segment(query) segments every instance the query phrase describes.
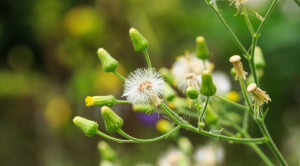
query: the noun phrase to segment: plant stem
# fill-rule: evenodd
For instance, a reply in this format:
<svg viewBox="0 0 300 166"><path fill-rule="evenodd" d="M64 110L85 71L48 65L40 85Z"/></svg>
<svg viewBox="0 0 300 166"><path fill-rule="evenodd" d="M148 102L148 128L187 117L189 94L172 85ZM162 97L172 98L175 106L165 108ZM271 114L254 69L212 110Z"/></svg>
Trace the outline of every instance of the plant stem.
<svg viewBox="0 0 300 166"><path fill-rule="evenodd" d="M269 133L263 120L261 120L257 119L256 121L264 135L268 138L268 141L266 142L271 150L283 166L287 166L288 165L284 158L280 152L272 139L271 135Z"/></svg>
<svg viewBox="0 0 300 166"><path fill-rule="evenodd" d="M216 97L221 100L226 102L236 107L244 110L248 110L249 112L249 108L246 107L242 105L235 102L233 102L227 99L217 95L213 95Z"/></svg>
<svg viewBox="0 0 300 166"><path fill-rule="evenodd" d="M113 73L117 76L122 80L125 81L125 77L124 77L116 71L111 72Z"/></svg>
<svg viewBox="0 0 300 166"><path fill-rule="evenodd" d="M180 126L175 127L174 129L167 133L161 136L155 138L149 139L141 139L135 138L129 135L122 130L121 129L117 132L119 133L126 138L134 141L138 143L148 143L158 141L163 139L169 136L182 127Z"/></svg>
<svg viewBox="0 0 300 166"><path fill-rule="evenodd" d="M223 24L227 30L230 35L237 45L241 50L246 57L250 56L249 55L249 54L245 48L239 40L235 34L229 26L222 16L218 11L219 10L215 8L209 1L210 0L206 0L207 5L210 7L220 20Z"/></svg>
<svg viewBox="0 0 300 166"><path fill-rule="evenodd" d="M112 137L103 133L99 131L96 133L101 136L111 140L114 141L118 142L119 143L133 143L136 141L130 140L125 140Z"/></svg>
<svg viewBox="0 0 300 166"><path fill-rule="evenodd" d="M261 32L263 27L264 26L266 21L269 17L275 6L277 2L277 0L273 0L273 1L265 16L263 21L259 26L256 32L256 34L260 35Z"/></svg>
<svg viewBox="0 0 300 166"><path fill-rule="evenodd" d="M199 118L199 122L202 122L202 119L205 113L207 106L209 102L210 96L207 96L204 107L203 106L202 112Z"/></svg>
<svg viewBox="0 0 300 166"><path fill-rule="evenodd" d="M144 55L145 55L148 66L149 69L152 69L152 67L149 55L147 51L147 49L144 50Z"/></svg>
<svg viewBox="0 0 300 166"><path fill-rule="evenodd" d="M160 104L161 107L171 119L175 121L177 124L178 125L191 131L207 136L218 138L230 141L239 142L247 142L262 143L268 140L264 137L260 138L240 138L230 137L222 135L212 133L207 131L201 130L199 132L198 128L196 128L187 123L183 124L184 123L179 122L177 118L172 115L175 114L174 112L163 103ZM173 112L173 113L169 113L172 112ZM177 113L176 115L178 116Z"/></svg>
<svg viewBox="0 0 300 166"><path fill-rule="evenodd" d="M229 141L238 142L248 142L259 143L263 143L267 141L268 140L264 137L260 138L240 138L224 136L225 135L214 134L214 133L203 130L198 130L198 128L196 128L190 125L184 125L183 123L182 127L194 132L207 136L218 138Z"/></svg>
<svg viewBox="0 0 300 166"><path fill-rule="evenodd" d="M249 116L249 112L245 111L244 113L243 120L243 126L242 124L243 131L247 131L248 129L248 124Z"/></svg>
<svg viewBox="0 0 300 166"><path fill-rule="evenodd" d="M257 74L254 61L255 55L254 56L256 47L258 36L259 35L255 34L254 35L252 39L252 43L251 48L252 46L250 59L248 59L251 71L252 75L253 73L254 80L258 87L259 85L259 83Z"/></svg>
<svg viewBox="0 0 300 166"><path fill-rule="evenodd" d="M116 103L131 103L127 100L116 100Z"/></svg>
<svg viewBox="0 0 300 166"><path fill-rule="evenodd" d="M240 85L245 99L249 107L250 111L250 112L253 116L254 112L253 109L251 105L251 103L249 99L248 94L246 90L244 82L242 78L239 78Z"/></svg>
<svg viewBox="0 0 300 166"><path fill-rule="evenodd" d="M251 34L251 36L254 36L255 33L253 27L249 18L248 15L246 8L244 4L240 5L242 6L244 16L249 30Z"/></svg>

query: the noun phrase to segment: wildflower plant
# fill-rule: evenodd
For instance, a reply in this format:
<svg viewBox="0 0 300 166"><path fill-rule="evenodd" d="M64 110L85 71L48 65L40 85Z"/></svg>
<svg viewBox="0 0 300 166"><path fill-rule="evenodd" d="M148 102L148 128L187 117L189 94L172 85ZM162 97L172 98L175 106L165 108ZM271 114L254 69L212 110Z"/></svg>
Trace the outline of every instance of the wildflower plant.
<svg viewBox="0 0 300 166"><path fill-rule="evenodd" d="M126 139L121 139L110 136L96 129L99 124L79 117L75 117L74 122L88 137L97 134L111 140L121 143L145 143L158 141L164 139L178 131L180 129L184 129L205 136L216 138L234 143L242 143L247 145L256 152L266 165L275 165L257 144L267 144L270 149L281 165L288 165L281 153L275 144L264 122L267 112L263 106L271 100L265 91L261 90L260 87L258 71L263 69L265 65L261 49L257 45L257 41L265 24L276 4L278 0L273 1L257 29L254 28L248 16L248 12L246 9L247 0L229 0L230 4L235 6L238 10L244 16L246 24L252 37L252 42L248 49L244 46L223 17L214 1L206 0L205 1L209 8L213 11L223 24L234 41L240 49L242 56L236 55L232 56L228 55L228 59L233 66L231 72L235 79L239 82L243 96L244 104L240 104L241 98L237 92L231 92L228 94L218 94L218 86L214 83L213 76L213 64L208 61L210 53L204 37L200 36L196 38L196 53L186 53L186 55L179 57L174 64L172 69L162 68L157 71L152 67L149 55L147 51L148 41L139 31L133 28L128 31L135 51L144 53L148 66L144 68L135 70L125 77L117 72L118 62L106 51L102 47L98 51L98 55L104 71L113 73L124 81L124 91L123 96L127 100L119 100L112 96L102 96L86 97L86 106L102 106L101 113L105 123L107 131L112 132L117 132ZM164 134L158 137L149 139L141 139L130 136L122 130L123 120L115 113L109 107L121 103L128 103L133 105L133 110L141 112L152 112L155 110L169 117L174 123L173 127L169 125L166 129L163 126L167 121L161 121L157 124ZM257 138L252 138L248 132L248 123L249 115L251 115L261 131L262 136ZM226 109L227 104L244 111L244 117L242 118ZM246 72L243 67L242 58L248 61L251 71ZM197 122L183 118L185 115L196 118ZM233 127L237 133L233 133L227 129L227 125ZM254 81L246 88L245 81L249 79ZM183 94L186 98L182 98Z"/></svg>

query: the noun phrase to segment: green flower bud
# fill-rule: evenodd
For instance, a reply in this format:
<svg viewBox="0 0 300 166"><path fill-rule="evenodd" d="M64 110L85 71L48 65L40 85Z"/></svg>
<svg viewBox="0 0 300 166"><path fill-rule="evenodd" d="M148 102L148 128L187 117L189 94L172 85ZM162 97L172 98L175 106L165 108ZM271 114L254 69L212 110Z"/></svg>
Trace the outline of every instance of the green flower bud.
<svg viewBox="0 0 300 166"><path fill-rule="evenodd" d="M211 74L208 70L204 71L203 70L202 77L202 81L200 89L200 93L205 96L211 96L215 94L216 92L216 87L213 82Z"/></svg>
<svg viewBox="0 0 300 166"><path fill-rule="evenodd" d="M186 90L186 95L191 99L197 99L199 95L199 93L197 89L193 87L188 87Z"/></svg>
<svg viewBox="0 0 300 166"><path fill-rule="evenodd" d="M111 56L105 49L101 48L99 48L97 52L99 58L102 66L102 69L106 72L114 72L118 66L118 61L117 61L112 57Z"/></svg>
<svg viewBox="0 0 300 166"><path fill-rule="evenodd" d="M106 129L109 132L115 132L119 130L122 126L123 124L123 120L113 111L108 107L104 106L101 109L101 114L103 118L105 123Z"/></svg>
<svg viewBox="0 0 300 166"><path fill-rule="evenodd" d="M73 123L83 131L86 136L91 136L95 135L98 131L98 126L97 122L92 121L78 116L77 116L73 119Z"/></svg>
<svg viewBox="0 0 300 166"><path fill-rule="evenodd" d="M104 141L100 141L97 146L99 151L101 155L101 160L103 160L114 161L116 156L116 154L114 150L109 146L109 144Z"/></svg>
<svg viewBox="0 0 300 166"><path fill-rule="evenodd" d="M129 30L129 34L134 47L135 51L143 51L147 48L148 44L147 38L146 40L139 31L134 28L132 28Z"/></svg>
<svg viewBox="0 0 300 166"><path fill-rule="evenodd" d="M165 100L170 101L174 99L177 95L176 91L167 83L164 83L164 87L163 94L164 99L167 99Z"/></svg>
<svg viewBox="0 0 300 166"><path fill-rule="evenodd" d="M258 69L264 68L266 65L263 55L261 48L257 46L255 50L254 59L255 67Z"/></svg>
<svg viewBox="0 0 300 166"><path fill-rule="evenodd" d="M210 54L207 47L205 40L206 39L202 36L198 36L196 39L197 49L196 53L197 57L204 60L208 58Z"/></svg>
<svg viewBox="0 0 300 166"><path fill-rule="evenodd" d="M113 106L116 102L116 100L114 96L110 95L106 96L96 96L90 97L92 96L88 96L85 98L85 102L87 107L92 106L109 106L109 107Z"/></svg>
<svg viewBox="0 0 300 166"><path fill-rule="evenodd" d="M201 130L205 127L205 123L203 122L199 122L198 125L200 130Z"/></svg>
<svg viewBox="0 0 300 166"><path fill-rule="evenodd" d="M134 111L139 112L145 113L149 114L150 112L150 114L154 112L153 106L152 108L150 105L133 105L132 108Z"/></svg>
<svg viewBox="0 0 300 166"><path fill-rule="evenodd" d="M159 71L160 74L162 75L166 82L170 84L170 85L174 85L174 79L172 74L170 70L166 68L160 68Z"/></svg>

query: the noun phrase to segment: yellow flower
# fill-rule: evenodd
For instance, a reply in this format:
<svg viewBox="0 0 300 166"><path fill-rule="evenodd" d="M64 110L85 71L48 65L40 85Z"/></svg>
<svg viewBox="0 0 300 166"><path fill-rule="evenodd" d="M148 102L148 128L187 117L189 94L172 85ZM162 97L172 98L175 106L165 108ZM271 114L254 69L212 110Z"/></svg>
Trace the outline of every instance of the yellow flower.
<svg viewBox="0 0 300 166"><path fill-rule="evenodd" d="M232 91L227 94L227 99L233 102L235 102L239 100L239 95L236 91Z"/></svg>
<svg viewBox="0 0 300 166"><path fill-rule="evenodd" d="M166 133L172 130L173 126L172 128L172 125L168 120L164 119L160 119L156 124L156 128L159 132Z"/></svg>

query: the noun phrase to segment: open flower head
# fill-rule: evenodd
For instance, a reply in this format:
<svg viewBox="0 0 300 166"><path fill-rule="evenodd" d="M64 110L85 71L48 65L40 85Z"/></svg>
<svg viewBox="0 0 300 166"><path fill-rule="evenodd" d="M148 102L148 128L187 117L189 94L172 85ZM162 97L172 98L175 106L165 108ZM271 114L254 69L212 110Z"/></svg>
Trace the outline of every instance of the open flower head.
<svg viewBox="0 0 300 166"><path fill-rule="evenodd" d="M192 86L198 89L199 89L199 85L197 85L201 79L201 73L206 69L212 71L214 65L207 60L204 61L196 57L196 55L189 53L187 53L183 56L178 57L175 63L174 63L171 71L174 78L175 82L180 89L184 91L191 83L195 85L196 86ZM194 82L197 81L198 83Z"/></svg>
<svg viewBox="0 0 300 166"><path fill-rule="evenodd" d="M163 92L164 86L164 81L160 74L158 73L153 69L137 69L129 74L128 78L125 81L123 97L126 97L129 102L135 105L141 104L144 105L150 105L155 107L156 106L161 102L161 96Z"/></svg>
<svg viewBox="0 0 300 166"><path fill-rule="evenodd" d="M254 83L250 84L247 88L247 91L252 94L252 99L260 105L263 105L265 103L269 103L267 102L272 100L271 99L266 93L266 92L257 87L258 86Z"/></svg>

